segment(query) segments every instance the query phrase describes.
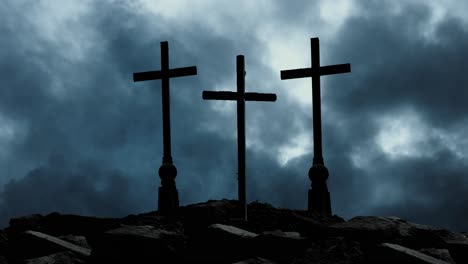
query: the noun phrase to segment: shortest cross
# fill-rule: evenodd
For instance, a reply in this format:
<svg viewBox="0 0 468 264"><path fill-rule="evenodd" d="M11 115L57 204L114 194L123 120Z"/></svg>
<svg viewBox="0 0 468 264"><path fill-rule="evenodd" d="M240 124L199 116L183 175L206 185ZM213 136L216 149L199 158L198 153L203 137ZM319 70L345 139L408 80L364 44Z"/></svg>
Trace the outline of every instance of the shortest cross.
<svg viewBox="0 0 468 264"><path fill-rule="evenodd" d="M237 117L238 139L238 197L241 208L242 220L247 221L246 185L246 178L245 165L246 161L245 154L246 150L245 133L245 101L268 101L272 102L276 101L276 94L262 93L253 93L245 92L245 70L244 55L237 55L237 92L223 91L203 91L202 96L204 100L228 100L237 101Z"/></svg>

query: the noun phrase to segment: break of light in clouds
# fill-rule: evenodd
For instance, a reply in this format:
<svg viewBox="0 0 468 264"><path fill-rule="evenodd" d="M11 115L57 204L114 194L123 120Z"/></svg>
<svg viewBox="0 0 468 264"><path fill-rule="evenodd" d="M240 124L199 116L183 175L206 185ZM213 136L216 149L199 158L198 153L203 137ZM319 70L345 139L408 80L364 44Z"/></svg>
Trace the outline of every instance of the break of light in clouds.
<svg viewBox="0 0 468 264"><path fill-rule="evenodd" d="M376 137L377 144L386 155L390 158L419 157L431 156L431 148L429 140L432 131L422 122L417 114L410 110L404 110L400 112L393 113L393 116L383 116L380 120L381 127Z"/></svg>
<svg viewBox="0 0 468 264"><path fill-rule="evenodd" d="M276 93L279 99L274 103L246 103L247 153L247 189L249 202L256 199L282 207L305 209L310 182L307 175L312 159L312 140L311 79L280 81L280 70L310 67L310 37L320 37L322 65L352 63L352 73L322 77L322 108L324 159L330 171L329 185L334 213L347 218L357 215L396 215L414 221L467 231L468 111L468 79L467 74L468 20L464 13L468 4L462 1L312 1L130 1L3 1L0 5L0 30L3 34L0 49L0 167L3 175L0 179L0 226L6 225L9 218L32 213L60 212L104 216L122 216L156 209L159 180L157 173L162 157L162 130L160 81L133 83L131 73L159 69L159 42L169 40L170 67L198 66L198 75L171 80L172 153L179 172L176 180L182 204L236 197L237 181L236 107L234 102L202 101L202 90L235 90L235 55L244 54L246 62L246 91Z"/></svg>

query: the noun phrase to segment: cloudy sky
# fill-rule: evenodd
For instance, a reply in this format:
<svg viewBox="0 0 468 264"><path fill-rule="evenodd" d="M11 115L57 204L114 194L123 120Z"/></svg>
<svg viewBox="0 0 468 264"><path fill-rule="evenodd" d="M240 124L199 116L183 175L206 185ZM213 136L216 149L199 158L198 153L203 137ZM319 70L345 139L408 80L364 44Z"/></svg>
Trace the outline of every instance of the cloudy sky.
<svg viewBox="0 0 468 264"><path fill-rule="evenodd" d="M157 206L158 169L162 159L161 93L159 81L133 83L132 73L160 69L160 41L169 41L170 67L198 66L198 75L171 80L172 144L174 161L178 169L177 184L182 205L237 196L236 108L234 102L202 101L202 90L235 90L235 56L241 54L246 55L246 91L277 93L278 99L275 103L247 103L247 184L249 201L259 200L280 207L305 209L310 182L307 175L313 157L311 94L311 79L280 81L280 70L310 67L310 37L320 37L322 65L352 63L352 73L322 77L322 104L324 159L330 173L329 182L333 212L347 219L357 215L394 215L417 222L468 232L468 25L466 1L320 1L175 1L171 0L111 1L51 1L7 0L0 4L0 228L6 226L9 218L34 213L58 212L102 216L121 216L155 210Z"/></svg>

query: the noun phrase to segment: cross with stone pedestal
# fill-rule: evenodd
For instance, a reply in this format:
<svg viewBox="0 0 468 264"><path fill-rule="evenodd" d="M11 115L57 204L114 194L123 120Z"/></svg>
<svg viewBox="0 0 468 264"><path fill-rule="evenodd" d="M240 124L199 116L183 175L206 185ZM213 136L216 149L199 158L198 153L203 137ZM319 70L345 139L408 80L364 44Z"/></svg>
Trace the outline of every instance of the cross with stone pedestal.
<svg viewBox="0 0 468 264"><path fill-rule="evenodd" d="M153 71L133 73L133 78L134 82L153 80L162 80L162 106L163 128L163 159L162 164L159 169L159 175L161 179L161 187L159 187L158 202L158 211L165 213L173 213L179 206L179 202L175 179L177 175L177 170L173 163L171 152L170 112L170 99L169 82L170 78L188 76L197 74L197 68L194 66L181 68L169 69L169 57L168 42L161 42L161 70L157 71Z"/></svg>
<svg viewBox="0 0 468 264"><path fill-rule="evenodd" d="M330 196L326 182L329 176L328 169L325 167L322 155L322 139L321 116L321 107L320 76L325 75L347 73L351 71L351 64L343 64L327 66L320 66L319 43L319 38L311 38L311 55L312 67L299 69L281 71L281 80L312 77L313 120L314 150L313 164L308 173L311 183L311 188L308 194L308 210L324 215L330 216L332 213L331 209Z"/></svg>
<svg viewBox="0 0 468 264"><path fill-rule="evenodd" d="M257 93L245 92L245 64L243 55L237 55L237 92L223 91L203 91L202 96L204 100L230 100L237 101L237 111L238 145L238 196L241 208L240 213L242 214L241 217L244 221L247 221L246 185L246 161L245 154L246 150L245 135L245 101L268 101L272 102L276 101L276 94L262 93Z"/></svg>

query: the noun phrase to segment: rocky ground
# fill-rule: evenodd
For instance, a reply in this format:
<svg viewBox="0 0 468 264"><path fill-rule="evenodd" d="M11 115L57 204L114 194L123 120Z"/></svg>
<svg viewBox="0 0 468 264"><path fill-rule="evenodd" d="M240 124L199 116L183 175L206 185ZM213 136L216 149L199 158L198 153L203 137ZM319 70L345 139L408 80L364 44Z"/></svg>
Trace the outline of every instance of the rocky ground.
<svg viewBox="0 0 468 264"><path fill-rule="evenodd" d="M4 230L0 230L0 264L13 263L39 264L46 263L201 263L295 263L337 263L341 264L356 263L468 263L468 237L466 233L457 233L424 225L415 224L396 217L359 216L346 221L337 216L328 218L315 215L306 211L278 209L266 204L255 202L248 205L249 221L245 222L236 219L236 200L220 200L181 207L177 215L163 216L155 212L129 216L122 218L101 218L53 213L45 216L39 215L32 215L10 220L10 226Z"/></svg>

